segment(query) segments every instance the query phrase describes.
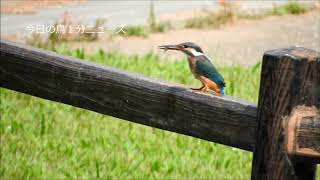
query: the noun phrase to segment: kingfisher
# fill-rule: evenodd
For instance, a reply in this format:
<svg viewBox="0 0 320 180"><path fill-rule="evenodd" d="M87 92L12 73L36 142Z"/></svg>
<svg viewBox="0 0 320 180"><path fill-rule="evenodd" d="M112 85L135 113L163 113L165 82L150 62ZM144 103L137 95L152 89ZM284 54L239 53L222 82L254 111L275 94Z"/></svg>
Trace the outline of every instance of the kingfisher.
<svg viewBox="0 0 320 180"><path fill-rule="evenodd" d="M225 89L225 83L224 79L212 63L210 59L206 56L200 47L196 44L192 42L185 42L175 45L162 45L157 48L162 49L166 51L169 50L175 50L180 51L187 55L187 57L189 64L190 69L195 78L201 81L202 85L202 87L198 88L192 88L192 90L206 92L209 90L213 90L217 95L225 94L224 87Z"/></svg>

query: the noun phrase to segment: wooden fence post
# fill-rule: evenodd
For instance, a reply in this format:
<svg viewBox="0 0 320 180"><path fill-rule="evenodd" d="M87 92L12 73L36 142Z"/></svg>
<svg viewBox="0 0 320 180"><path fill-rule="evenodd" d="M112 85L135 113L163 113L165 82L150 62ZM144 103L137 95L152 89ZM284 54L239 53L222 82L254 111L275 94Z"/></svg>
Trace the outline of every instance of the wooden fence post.
<svg viewBox="0 0 320 180"><path fill-rule="evenodd" d="M314 158L310 158L300 157L296 155L289 154L287 150L286 128L290 120L289 116L291 112L299 106L303 106L316 108L320 108L320 53L315 51L300 47L291 47L293 48L280 49L268 51L264 54L263 59L259 99L256 138L256 143L253 156L252 173L251 180L270 179L281 179L285 180L304 179L315 179L316 165Z"/></svg>

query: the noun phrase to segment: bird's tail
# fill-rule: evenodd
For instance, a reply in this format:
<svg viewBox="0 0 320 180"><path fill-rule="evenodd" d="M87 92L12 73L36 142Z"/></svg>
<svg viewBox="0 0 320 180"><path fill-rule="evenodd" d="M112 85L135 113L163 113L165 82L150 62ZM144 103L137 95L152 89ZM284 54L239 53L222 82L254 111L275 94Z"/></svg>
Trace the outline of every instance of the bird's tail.
<svg viewBox="0 0 320 180"><path fill-rule="evenodd" d="M225 90L223 86L221 89L221 94L225 95L223 94L225 94Z"/></svg>

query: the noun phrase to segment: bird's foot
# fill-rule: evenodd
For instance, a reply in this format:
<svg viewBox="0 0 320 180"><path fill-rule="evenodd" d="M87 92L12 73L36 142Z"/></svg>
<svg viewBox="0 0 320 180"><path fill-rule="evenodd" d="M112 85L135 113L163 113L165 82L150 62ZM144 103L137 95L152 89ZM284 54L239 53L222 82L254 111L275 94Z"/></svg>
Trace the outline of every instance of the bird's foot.
<svg viewBox="0 0 320 180"><path fill-rule="evenodd" d="M196 91L201 91L203 89L201 88L191 88L191 90Z"/></svg>
<svg viewBox="0 0 320 180"><path fill-rule="evenodd" d="M205 86L203 86L199 88L190 88L193 90L201 90L205 88Z"/></svg>
<svg viewBox="0 0 320 180"><path fill-rule="evenodd" d="M206 92L207 90L207 88L206 87L203 87L199 88L191 88L192 91L197 92Z"/></svg>

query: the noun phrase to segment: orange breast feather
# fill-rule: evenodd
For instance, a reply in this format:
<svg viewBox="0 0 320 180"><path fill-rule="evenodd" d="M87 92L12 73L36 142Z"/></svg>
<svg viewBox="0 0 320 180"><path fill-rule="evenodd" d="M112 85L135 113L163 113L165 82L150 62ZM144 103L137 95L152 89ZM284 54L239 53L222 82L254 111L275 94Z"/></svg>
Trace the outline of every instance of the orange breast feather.
<svg viewBox="0 0 320 180"><path fill-rule="evenodd" d="M203 76L201 76L202 80L203 83L212 90L213 90L217 93L220 93L220 89L216 83L209 79Z"/></svg>

